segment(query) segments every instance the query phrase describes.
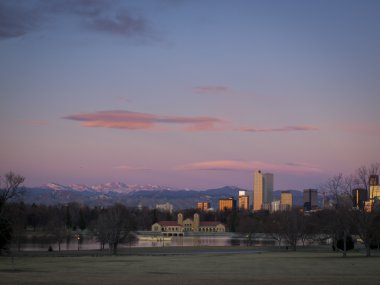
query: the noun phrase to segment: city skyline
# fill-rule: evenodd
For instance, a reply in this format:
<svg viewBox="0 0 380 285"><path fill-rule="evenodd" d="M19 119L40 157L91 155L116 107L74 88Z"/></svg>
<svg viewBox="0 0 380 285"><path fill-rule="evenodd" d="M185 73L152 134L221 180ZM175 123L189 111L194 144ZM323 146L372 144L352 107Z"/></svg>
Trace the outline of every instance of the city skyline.
<svg viewBox="0 0 380 285"><path fill-rule="evenodd" d="M260 169L276 176L275 189L314 189L336 173L353 173L358 167L380 161L379 141L380 133L380 65L379 2L373 1L179 1L16 1L0 0L0 174L11 170L26 177L25 186L37 186L48 183L92 185L109 182L124 182L128 184L155 184L181 188L202 189L231 185L252 190L252 173Z"/></svg>

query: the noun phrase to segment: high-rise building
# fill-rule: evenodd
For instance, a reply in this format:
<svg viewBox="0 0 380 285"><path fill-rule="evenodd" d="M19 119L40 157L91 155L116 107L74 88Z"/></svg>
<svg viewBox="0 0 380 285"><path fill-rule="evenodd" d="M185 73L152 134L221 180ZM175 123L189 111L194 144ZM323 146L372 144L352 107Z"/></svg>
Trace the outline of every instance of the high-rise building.
<svg viewBox="0 0 380 285"><path fill-rule="evenodd" d="M236 208L236 200L232 197L228 198L223 198L219 199L219 211L221 211L232 210Z"/></svg>
<svg viewBox="0 0 380 285"><path fill-rule="evenodd" d="M249 210L249 196L247 195L247 191L243 190L241 190L239 191L238 204L238 208L241 210Z"/></svg>
<svg viewBox="0 0 380 285"><path fill-rule="evenodd" d="M274 181L273 177L274 177L272 173L268 173L262 174L260 170L254 173L254 187L253 192L254 196L253 201L254 204L253 209L254 211L261 210L264 203L265 204L270 204L272 201L273 189Z"/></svg>
<svg viewBox="0 0 380 285"><path fill-rule="evenodd" d="M377 197L380 197L380 186L378 185L370 185L369 190L370 195L369 196L370 200L372 200Z"/></svg>
<svg viewBox="0 0 380 285"><path fill-rule="evenodd" d="M303 197L304 209L305 211L309 211L318 207L318 191L315 189L305 189L303 192Z"/></svg>
<svg viewBox="0 0 380 285"><path fill-rule="evenodd" d="M365 205L365 201L367 200L367 189L357 188L352 190L352 198L353 206L359 209L363 210Z"/></svg>
<svg viewBox="0 0 380 285"><path fill-rule="evenodd" d="M255 172L254 177L254 185L253 190L254 194L253 201L253 210L255 211L260 210L262 209L263 199L263 176L260 170L257 172Z"/></svg>
<svg viewBox="0 0 380 285"><path fill-rule="evenodd" d="M274 175L271 173L267 173L263 174L263 203L271 203L273 200L274 179Z"/></svg>
<svg viewBox="0 0 380 285"><path fill-rule="evenodd" d="M374 174L369 176L369 187L367 195L368 195L368 199L365 203L364 210L368 212L372 212L374 209L374 208L378 207L378 202L380 199L380 192L379 179L379 175L374 175Z"/></svg>
<svg viewBox="0 0 380 285"><path fill-rule="evenodd" d="M208 211L210 208L210 202L197 202L197 209L203 211Z"/></svg>
<svg viewBox="0 0 380 285"><path fill-rule="evenodd" d="M374 186L379 185L379 175L370 175L369 180L369 186Z"/></svg>
<svg viewBox="0 0 380 285"><path fill-rule="evenodd" d="M374 198L375 197L373 192L374 186L378 186L379 184L379 175L372 174L374 175L370 175L369 180L369 186L368 196L369 200L373 200Z"/></svg>
<svg viewBox="0 0 380 285"><path fill-rule="evenodd" d="M291 209L292 207L293 201L293 197L291 192L289 191L282 191L281 194L281 204L282 208L280 209Z"/></svg>
<svg viewBox="0 0 380 285"><path fill-rule="evenodd" d="M380 186L378 185L372 185L369 190L370 194L370 197L369 202L371 210L379 208L380 194Z"/></svg>

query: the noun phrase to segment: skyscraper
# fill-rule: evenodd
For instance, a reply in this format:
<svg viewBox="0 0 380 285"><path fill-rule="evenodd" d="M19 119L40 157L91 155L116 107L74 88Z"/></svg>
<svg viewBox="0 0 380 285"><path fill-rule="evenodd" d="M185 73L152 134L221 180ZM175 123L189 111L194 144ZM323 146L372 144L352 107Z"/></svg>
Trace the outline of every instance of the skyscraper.
<svg viewBox="0 0 380 285"><path fill-rule="evenodd" d="M254 201L253 210L255 211L260 210L262 209L263 197L263 175L261 174L261 170L255 172L254 177L254 189L253 187Z"/></svg>
<svg viewBox="0 0 380 285"><path fill-rule="evenodd" d="M246 192L246 191L241 190L243 191L239 191L238 204L238 208L241 210L249 210L249 197Z"/></svg>
<svg viewBox="0 0 380 285"><path fill-rule="evenodd" d="M380 200L380 195L379 176L377 175L370 175L369 180L369 190L368 192L369 196L369 200L365 202L365 207L366 211L370 212L374 210L374 205L379 203L374 203Z"/></svg>
<svg viewBox="0 0 380 285"><path fill-rule="evenodd" d="M202 201L203 202L197 202L197 209L203 211L208 211L210 208L210 202L206 202Z"/></svg>
<svg viewBox="0 0 380 285"><path fill-rule="evenodd" d="M293 208L292 207L293 201L292 193L289 191L282 191L281 194L281 202L282 210L289 209Z"/></svg>
<svg viewBox="0 0 380 285"><path fill-rule="evenodd" d="M370 175L369 180L369 186L374 186L379 185L379 175Z"/></svg>
<svg viewBox="0 0 380 285"><path fill-rule="evenodd" d="M272 201L274 179L272 173L268 173L262 174L260 170L254 173L254 187L253 191L254 197L254 205L253 209L254 211L261 210L263 204L270 204Z"/></svg>
<svg viewBox="0 0 380 285"><path fill-rule="evenodd" d="M305 211L309 211L318 207L318 191L315 189L305 189L303 192L303 197L304 209Z"/></svg>
<svg viewBox="0 0 380 285"><path fill-rule="evenodd" d="M219 199L219 211L223 211L232 210L236 208L236 200L232 197L230 198L223 198Z"/></svg>
<svg viewBox="0 0 380 285"><path fill-rule="evenodd" d="M263 183L264 181L263 188L263 203L271 203L273 199L274 178L274 177L272 173L266 173L264 174L263 175Z"/></svg>
<svg viewBox="0 0 380 285"><path fill-rule="evenodd" d="M353 207L363 210L365 205L365 201L367 200L367 189L357 188L352 190L352 197Z"/></svg>
<svg viewBox="0 0 380 285"><path fill-rule="evenodd" d="M369 199L373 199L378 196L378 189L380 189L379 186L379 176L377 175L371 175L369 178Z"/></svg>

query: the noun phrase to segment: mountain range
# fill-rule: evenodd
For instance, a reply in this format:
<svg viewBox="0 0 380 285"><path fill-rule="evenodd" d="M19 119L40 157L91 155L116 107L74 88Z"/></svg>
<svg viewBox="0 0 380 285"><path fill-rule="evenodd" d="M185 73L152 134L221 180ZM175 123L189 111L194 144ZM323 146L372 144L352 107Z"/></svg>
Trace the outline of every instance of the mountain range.
<svg viewBox="0 0 380 285"><path fill-rule="evenodd" d="M133 185L117 182L109 183L91 186L81 184L67 185L62 185L54 183L50 183L39 187L24 187L23 194L20 198L26 203L33 204L31 203L48 205L65 204L75 202L90 206L108 206L118 202L130 207L144 206L145 207L154 208L156 204L170 202L176 209L195 208L198 201L209 201L212 207L217 208L219 198L235 197L236 200L238 196L238 191L243 189L233 186L225 186L220 188L203 190L197 190L183 189L154 185ZM293 194L293 205L302 205L302 192L295 190L290 190ZM281 191L279 190L273 193L274 200L280 199ZM251 189L248 193L252 193Z"/></svg>

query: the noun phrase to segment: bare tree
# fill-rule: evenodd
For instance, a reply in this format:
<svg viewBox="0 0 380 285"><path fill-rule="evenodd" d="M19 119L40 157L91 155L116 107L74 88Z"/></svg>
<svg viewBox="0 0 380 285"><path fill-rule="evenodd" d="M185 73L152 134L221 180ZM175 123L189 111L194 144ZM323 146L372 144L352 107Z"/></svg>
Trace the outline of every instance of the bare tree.
<svg viewBox="0 0 380 285"><path fill-rule="evenodd" d="M105 245L108 241L108 229L109 227L105 211L99 215L97 220L93 222L90 226L91 231L92 231L97 239L100 243L100 250L104 250L105 246Z"/></svg>
<svg viewBox="0 0 380 285"><path fill-rule="evenodd" d="M378 225L376 225L375 220L375 213L371 212L367 212L363 210L357 209L355 209L352 214L353 221L355 225L355 228L356 232L362 240L365 246L366 251L366 255L368 258L371 254L371 243L376 240L376 232Z"/></svg>
<svg viewBox="0 0 380 285"><path fill-rule="evenodd" d="M345 178L341 172L328 180L326 184L322 186L324 190L328 192L333 199L333 203L335 215L333 215L334 219L329 221L332 229L334 229L334 234L333 238L334 244L334 248L338 249L337 243L339 239L343 239L343 248L342 253L345 258L347 254L347 240L350 232L351 224L350 211L352 210L352 206L351 193L349 192L352 187L353 179L352 177Z"/></svg>
<svg viewBox="0 0 380 285"><path fill-rule="evenodd" d="M245 214L243 214L239 219L239 223L237 227L237 232L247 234L247 241L246 239L247 246L251 246L255 237L255 235L258 231L259 229L259 224L256 218L252 216Z"/></svg>
<svg viewBox="0 0 380 285"><path fill-rule="evenodd" d="M4 174L4 177L0 178L0 254L1 250L7 248L7 245L10 243L12 235L12 225L10 219L5 214L5 208L6 204L11 198L15 197L19 194L20 190L19 189L20 185L24 182L24 177L17 175L12 172Z"/></svg>
<svg viewBox="0 0 380 285"><path fill-rule="evenodd" d="M104 239L108 242L111 255L112 254L117 254L118 245L125 240L128 236L131 226L130 228L129 214L124 206L120 204L117 204L105 210L99 217L95 232L100 242L103 243L103 249L104 247Z"/></svg>
<svg viewBox="0 0 380 285"><path fill-rule="evenodd" d="M51 216L49 221L47 225L48 232L53 236L54 240L54 241L58 243L58 250L61 251L61 243L67 238L68 232L65 222L65 214L64 209L53 208L52 210L51 208Z"/></svg>
<svg viewBox="0 0 380 285"><path fill-rule="evenodd" d="M26 207L24 203L12 203L7 206L7 211L11 212L11 218L10 218L12 226L12 243L17 245L17 249L20 253L21 249L21 244L24 239L25 239L26 235L27 216L26 215Z"/></svg>
<svg viewBox="0 0 380 285"><path fill-rule="evenodd" d="M356 177L360 186L367 190L367 194L368 193L369 187L369 179L371 175L379 175L380 173L380 163L373 163L369 166L362 166L357 169L356 173Z"/></svg>
<svg viewBox="0 0 380 285"><path fill-rule="evenodd" d="M283 225L283 235L285 240L291 247L295 252L296 250L298 241L302 239L305 234L305 216L296 209L292 209L294 210L282 212L280 217L282 225Z"/></svg>
<svg viewBox="0 0 380 285"><path fill-rule="evenodd" d="M281 245L281 243L284 237L284 225L281 217L281 213L279 212L275 212L266 218L263 226L265 233L269 234L270 237L276 241L277 241L279 248Z"/></svg>
<svg viewBox="0 0 380 285"><path fill-rule="evenodd" d="M0 218L3 216L4 212L4 207L7 201L14 197L16 197L20 192L20 185L24 182L25 178L10 171L10 172L6 173L3 178L0 178Z"/></svg>
<svg viewBox="0 0 380 285"><path fill-rule="evenodd" d="M365 209L359 207L359 208L352 211L351 217L357 233L361 239L362 239L366 249L366 256L371 256L371 244L376 238L376 233L378 230L378 226L376 222L376 213L372 212L369 212ZM356 179L361 187L367 190L367 194L370 187L370 175L379 175L380 171L380 163L374 163L369 166L362 166L356 170Z"/></svg>

